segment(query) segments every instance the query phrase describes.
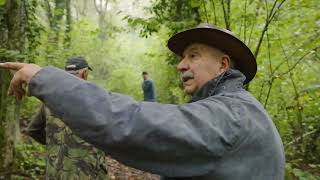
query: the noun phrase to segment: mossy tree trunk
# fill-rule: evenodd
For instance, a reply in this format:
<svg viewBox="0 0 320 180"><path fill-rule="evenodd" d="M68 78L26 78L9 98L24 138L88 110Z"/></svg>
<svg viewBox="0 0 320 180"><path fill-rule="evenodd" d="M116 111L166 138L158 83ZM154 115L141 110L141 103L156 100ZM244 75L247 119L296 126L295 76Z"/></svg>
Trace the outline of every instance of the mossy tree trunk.
<svg viewBox="0 0 320 180"><path fill-rule="evenodd" d="M13 98L7 96L7 91L12 75L9 71L0 70L0 92L1 90L0 99L0 174L1 174L0 178L11 179L11 176L14 163L14 147L20 136L19 125L19 106ZM23 61L23 58L17 58L20 56L15 57L12 53L5 53L8 52L15 52L18 54L23 54L25 45L25 24L26 26L25 1L23 0L7 0L1 5L0 3L0 61Z"/></svg>

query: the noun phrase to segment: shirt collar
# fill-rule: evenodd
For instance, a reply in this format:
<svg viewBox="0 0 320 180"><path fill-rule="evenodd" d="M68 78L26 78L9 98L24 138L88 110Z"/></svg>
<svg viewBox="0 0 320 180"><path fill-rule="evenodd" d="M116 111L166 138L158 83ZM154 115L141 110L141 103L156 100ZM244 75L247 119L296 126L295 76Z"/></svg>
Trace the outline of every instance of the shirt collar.
<svg viewBox="0 0 320 180"><path fill-rule="evenodd" d="M224 92L229 92L238 91L243 88L243 82L245 81L245 77L240 71L233 69L229 69L224 73L217 77L209 81L193 95L192 99L188 102L193 102L198 101L217 94Z"/></svg>

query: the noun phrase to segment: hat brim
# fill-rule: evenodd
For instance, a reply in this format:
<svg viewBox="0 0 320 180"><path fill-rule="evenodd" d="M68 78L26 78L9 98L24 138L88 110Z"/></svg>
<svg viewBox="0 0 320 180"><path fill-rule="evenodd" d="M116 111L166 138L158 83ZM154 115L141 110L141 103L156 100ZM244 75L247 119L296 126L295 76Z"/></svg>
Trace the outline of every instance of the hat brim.
<svg viewBox="0 0 320 180"><path fill-rule="evenodd" d="M235 63L236 64L236 68L244 74L246 78L244 85L251 81L254 77L257 70L257 66L256 61L254 56L250 50L243 42L227 32L223 30L212 28L195 28L178 33L169 39L168 44L168 48L177 55L181 56L186 48L193 43L202 43L219 49L228 54Z"/></svg>

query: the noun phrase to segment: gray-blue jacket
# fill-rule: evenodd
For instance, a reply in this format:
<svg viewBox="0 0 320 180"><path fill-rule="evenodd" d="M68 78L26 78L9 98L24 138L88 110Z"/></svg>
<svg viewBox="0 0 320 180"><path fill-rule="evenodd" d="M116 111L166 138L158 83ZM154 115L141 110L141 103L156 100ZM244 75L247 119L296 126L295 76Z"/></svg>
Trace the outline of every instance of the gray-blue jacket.
<svg viewBox="0 0 320 180"><path fill-rule="evenodd" d="M243 74L236 70L228 70L223 77L219 77L210 81L196 93L191 102L183 105L163 104L148 102L138 102L130 97L120 94L108 92L91 83L79 79L61 70L50 67L43 69L32 78L29 84L29 90L32 95L38 98L50 109L53 114L63 121L78 135L126 165L161 175L165 180L176 179L219 180L284 180L284 168L285 162L283 145L275 126L262 105L241 86L244 80Z"/></svg>

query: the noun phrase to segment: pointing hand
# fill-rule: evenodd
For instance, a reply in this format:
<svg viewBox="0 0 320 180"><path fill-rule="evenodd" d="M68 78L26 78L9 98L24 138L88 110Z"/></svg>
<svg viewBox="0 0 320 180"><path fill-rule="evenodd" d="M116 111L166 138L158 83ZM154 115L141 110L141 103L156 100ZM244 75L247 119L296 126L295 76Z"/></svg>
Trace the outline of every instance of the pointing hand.
<svg viewBox="0 0 320 180"><path fill-rule="evenodd" d="M5 63L0 63L0 69L5 69L12 70L16 71L10 83L10 85L8 91L8 95L11 96L15 96L17 100L21 100L24 95L26 95L26 92L23 87L23 84L29 83L29 82L36 73L41 70L41 67L35 64L18 63L14 62L7 62Z"/></svg>

